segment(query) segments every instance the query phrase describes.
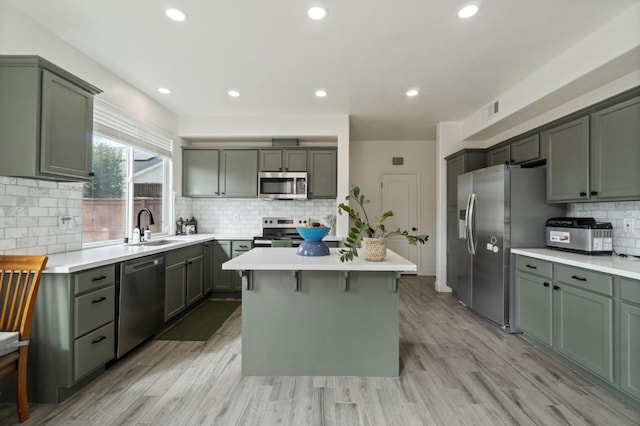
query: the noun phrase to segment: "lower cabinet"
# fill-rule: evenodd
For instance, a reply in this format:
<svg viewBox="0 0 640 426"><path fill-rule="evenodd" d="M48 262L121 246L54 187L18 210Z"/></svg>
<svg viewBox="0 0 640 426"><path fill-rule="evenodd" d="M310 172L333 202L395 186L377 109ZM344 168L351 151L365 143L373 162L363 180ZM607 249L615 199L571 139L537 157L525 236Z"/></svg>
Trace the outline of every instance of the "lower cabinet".
<svg viewBox="0 0 640 426"><path fill-rule="evenodd" d="M232 241L232 258L237 257L246 252L250 250L252 246L252 241L247 241L239 240L237 241ZM233 279L232 282L232 291L242 291L242 279L237 271L231 271Z"/></svg>
<svg viewBox="0 0 640 426"><path fill-rule="evenodd" d="M516 327L535 342L540 343L554 351L569 362L587 371L640 403L640 281L558 263L545 261L517 255L515 259L515 305Z"/></svg>
<svg viewBox="0 0 640 426"><path fill-rule="evenodd" d="M197 244L191 246L167 252L166 256L165 285L165 322L169 320L186 309L186 308L202 298L203 294L204 274L204 244Z"/></svg>
<svg viewBox="0 0 640 426"><path fill-rule="evenodd" d="M203 269L204 267L203 278L203 295L206 295L212 291L214 281L215 277L215 241L208 241L204 243L204 262Z"/></svg>
<svg viewBox="0 0 640 426"><path fill-rule="evenodd" d="M222 292L227 292L232 291L233 285L233 278L235 274L235 271L230 271L222 270L221 264L231 259L232 254L231 241L216 241L214 247L214 270L215 274L213 286L212 285L213 291Z"/></svg>
<svg viewBox="0 0 640 426"><path fill-rule="evenodd" d="M115 358L116 266L112 264L97 268L73 273L49 273L43 274L38 292L30 339L28 362L28 400L32 402L55 403L60 402L71 393L74 386L93 373L104 369L106 363ZM0 395L13 395L13 391L1 388ZM3 387L5 383L12 386L12 380L0 382Z"/></svg>
<svg viewBox="0 0 640 426"><path fill-rule="evenodd" d="M640 400L640 281L623 278L620 281L620 307L619 311L620 335L620 388L625 392L639 400Z"/></svg>

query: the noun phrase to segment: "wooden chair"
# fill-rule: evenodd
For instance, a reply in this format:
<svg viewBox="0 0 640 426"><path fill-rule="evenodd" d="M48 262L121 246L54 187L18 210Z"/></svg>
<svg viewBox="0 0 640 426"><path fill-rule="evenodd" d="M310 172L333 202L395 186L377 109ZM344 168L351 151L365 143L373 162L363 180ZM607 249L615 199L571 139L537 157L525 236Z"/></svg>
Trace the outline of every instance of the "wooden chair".
<svg viewBox="0 0 640 426"><path fill-rule="evenodd" d="M0 256L0 378L17 371L16 384L17 408L19 421L23 422L29 418L29 409L27 399L27 366L28 344L37 293L42 272L48 260L48 256Z"/></svg>

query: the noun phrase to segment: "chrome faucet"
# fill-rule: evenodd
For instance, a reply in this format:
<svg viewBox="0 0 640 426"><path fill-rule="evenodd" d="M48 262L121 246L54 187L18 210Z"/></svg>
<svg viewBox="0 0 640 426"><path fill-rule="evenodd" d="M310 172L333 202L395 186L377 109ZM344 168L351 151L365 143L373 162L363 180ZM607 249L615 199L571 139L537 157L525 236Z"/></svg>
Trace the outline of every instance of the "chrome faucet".
<svg viewBox="0 0 640 426"><path fill-rule="evenodd" d="M137 219L137 227L140 231L141 237L145 234L141 226L141 216L143 212L147 213L149 217L149 225L151 225L155 224L152 213L148 208L143 208L138 212Z"/></svg>

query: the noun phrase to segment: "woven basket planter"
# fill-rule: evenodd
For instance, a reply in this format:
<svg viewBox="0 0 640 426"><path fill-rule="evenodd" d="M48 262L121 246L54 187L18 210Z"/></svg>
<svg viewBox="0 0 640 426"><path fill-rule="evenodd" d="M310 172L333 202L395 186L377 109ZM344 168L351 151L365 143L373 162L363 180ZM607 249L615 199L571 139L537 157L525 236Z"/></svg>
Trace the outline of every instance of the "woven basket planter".
<svg viewBox="0 0 640 426"><path fill-rule="evenodd" d="M385 238L366 238L366 237L362 239L361 246L362 250L363 258L368 261L382 261L386 256L386 242L387 242Z"/></svg>

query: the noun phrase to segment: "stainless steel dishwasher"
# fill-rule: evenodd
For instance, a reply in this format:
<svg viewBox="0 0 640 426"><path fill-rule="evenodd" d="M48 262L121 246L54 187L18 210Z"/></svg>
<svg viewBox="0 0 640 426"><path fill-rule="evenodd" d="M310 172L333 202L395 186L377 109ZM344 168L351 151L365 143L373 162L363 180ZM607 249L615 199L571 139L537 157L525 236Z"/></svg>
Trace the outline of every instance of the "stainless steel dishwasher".
<svg viewBox="0 0 640 426"><path fill-rule="evenodd" d="M154 255L120 263L120 268L118 288L117 339L117 359L156 333L164 326L165 271L163 255Z"/></svg>

